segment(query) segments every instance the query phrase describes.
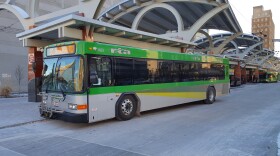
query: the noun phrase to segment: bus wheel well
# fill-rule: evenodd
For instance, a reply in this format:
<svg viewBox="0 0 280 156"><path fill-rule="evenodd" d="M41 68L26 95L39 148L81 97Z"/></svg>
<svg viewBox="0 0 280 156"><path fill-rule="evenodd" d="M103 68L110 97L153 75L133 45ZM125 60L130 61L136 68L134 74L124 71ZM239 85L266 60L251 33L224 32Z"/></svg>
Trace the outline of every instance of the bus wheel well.
<svg viewBox="0 0 280 156"><path fill-rule="evenodd" d="M115 115L117 118L118 112L117 106L121 99L125 96L130 96L136 101L137 107L136 114L134 115L139 116L140 116L140 114L141 102L139 98L136 94L137 93L123 93L119 98L116 103L115 108Z"/></svg>

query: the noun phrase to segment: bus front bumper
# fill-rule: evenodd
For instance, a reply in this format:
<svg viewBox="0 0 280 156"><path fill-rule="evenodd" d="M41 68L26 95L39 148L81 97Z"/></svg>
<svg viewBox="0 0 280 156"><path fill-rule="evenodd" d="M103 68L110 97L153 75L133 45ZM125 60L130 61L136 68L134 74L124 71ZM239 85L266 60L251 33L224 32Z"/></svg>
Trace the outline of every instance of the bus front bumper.
<svg viewBox="0 0 280 156"><path fill-rule="evenodd" d="M88 123L88 118L87 114L77 114L66 112L62 112L64 113L59 114L61 113L57 114L57 118L64 121L68 122L77 123Z"/></svg>

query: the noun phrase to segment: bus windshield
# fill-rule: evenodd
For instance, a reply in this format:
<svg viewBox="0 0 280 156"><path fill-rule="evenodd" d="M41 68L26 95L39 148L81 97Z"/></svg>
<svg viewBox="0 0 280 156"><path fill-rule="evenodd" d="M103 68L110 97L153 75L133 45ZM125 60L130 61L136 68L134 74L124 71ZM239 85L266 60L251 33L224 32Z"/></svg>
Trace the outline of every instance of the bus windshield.
<svg viewBox="0 0 280 156"><path fill-rule="evenodd" d="M72 93L70 92L80 92L83 90L84 72L84 68L83 61L82 57L78 56L73 56L75 57L66 57L48 58L44 60L44 66L43 81L42 90L48 92L48 91Z"/></svg>

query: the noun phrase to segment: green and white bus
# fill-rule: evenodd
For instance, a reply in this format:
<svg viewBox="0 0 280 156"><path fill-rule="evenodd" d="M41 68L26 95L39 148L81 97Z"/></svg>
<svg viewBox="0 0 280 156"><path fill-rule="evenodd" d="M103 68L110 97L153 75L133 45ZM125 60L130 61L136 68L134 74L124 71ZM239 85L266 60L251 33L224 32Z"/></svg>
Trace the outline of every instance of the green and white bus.
<svg viewBox="0 0 280 156"><path fill-rule="evenodd" d="M204 100L205 103L212 104L217 96L225 95L229 93L230 86L229 75L229 60L222 58L210 56L159 51L116 45L94 42L76 41L56 44L47 46L44 51L44 62L42 92L42 102L39 107L41 115L45 117L52 118L56 117L66 121L75 122L84 122L89 123L112 118L116 118L120 120L128 120L141 112L190 102Z"/></svg>
<svg viewBox="0 0 280 156"><path fill-rule="evenodd" d="M262 82L269 83L273 83L274 81L274 83L278 82L278 72L268 72L264 73L264 74L260 76L260 81Z"/></svg>

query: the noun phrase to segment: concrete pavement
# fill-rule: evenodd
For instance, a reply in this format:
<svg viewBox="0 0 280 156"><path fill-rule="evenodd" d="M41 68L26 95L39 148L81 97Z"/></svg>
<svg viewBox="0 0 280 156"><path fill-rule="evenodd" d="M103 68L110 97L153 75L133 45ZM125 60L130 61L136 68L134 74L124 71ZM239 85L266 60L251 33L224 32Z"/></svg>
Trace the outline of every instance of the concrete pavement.
<svg viewBox="0 0 280 156"><path fill-rule="evenodd" d="M142 113L142 117L137 117L129 121L121 122L115 120L111 120L90 124L75 124L54 120L45 120L32 123L32 118L34 121L41 120L36 103L26 103L27 105L22 107L17 103L26 99L12 99L0 101L0 117L5 120L12 120L0 122L2 129L0 129L0 155L76 155L173 155L187 155L196 156L207 155L212 156L236 155L240 156L257 155L277 155L277 136L280 129L279 115L280 109L280 105L279 92L280 84L258 84L256 85L248 85L232 89L231 94L217 99L216 103L212 105L206 105L199 103L188 104L175 107ZM9 114L10 110L15 110L21 108L12 115ZM20 123L27 123L29 124L16 125ZM11 103L11 107L7 107L8 103ZM17 126L9 126L9 124L15 125ZM22 116L19 120L18 116Z"/></svg>
<svg viewBox="0 0 280 156"><path fill-rule="evenodd" d="M0 98L0 118L3 120L0 120L0 129L5 127L8 126L13 126L27 123L31 123L40 120L44 119L40 117L38 111L38 104L40 103L28 102L27 101L27 97L20 97L18 98Z"/></svg>

